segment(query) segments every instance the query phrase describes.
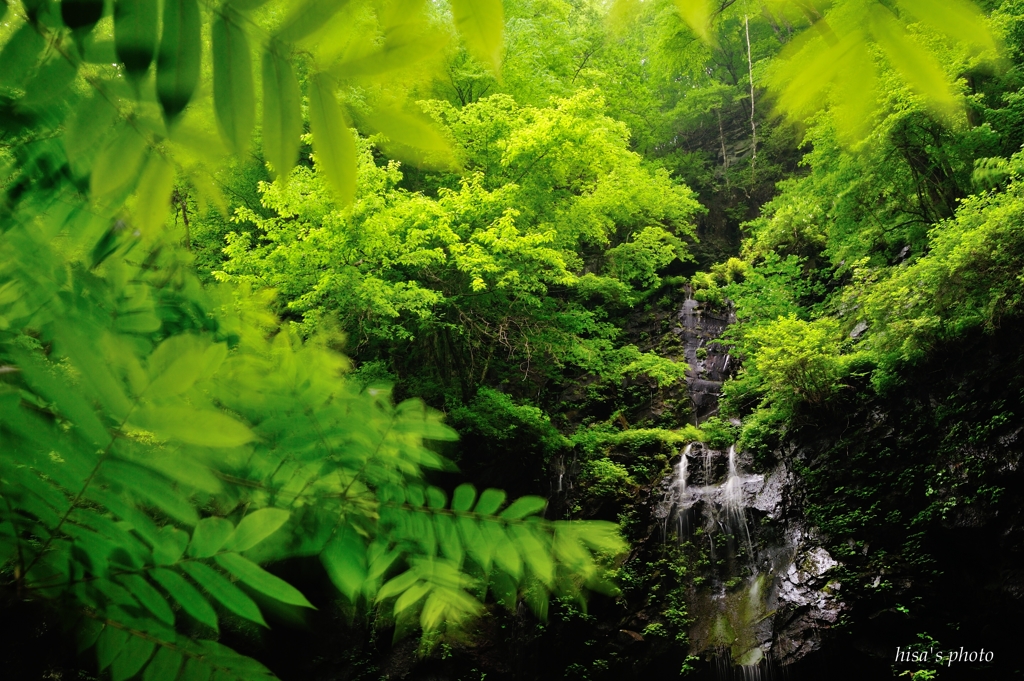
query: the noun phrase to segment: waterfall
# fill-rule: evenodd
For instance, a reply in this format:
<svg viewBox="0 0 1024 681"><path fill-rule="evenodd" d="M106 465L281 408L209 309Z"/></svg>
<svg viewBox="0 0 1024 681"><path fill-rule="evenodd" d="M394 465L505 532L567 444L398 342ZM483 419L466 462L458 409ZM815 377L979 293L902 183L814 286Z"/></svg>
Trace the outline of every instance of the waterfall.
<svg viewBox="0 0 1024 681"><path fill-rule="evenodd" d="M688 457L692 449L693 443L686 445L681 455L679 463L675 466L674 475L670 487L670 494L676 506L675 511L677 536L682 537L687 532L686 511L690 504L690 500L687 494L688 472ZM667 538L667 532L662 536Z"/></svg>
<svg viewBox="0 0 1024 681"><path fill-rule="evenodd" d="M735 445L728 449L728 476L723 488L723 496L722 494L723 505L730 516L738 514L742 514L742 486L737 467Z"/></svg>
<svg viewBox="0 0 1024 681"><path fill-rule="evenodd" d="M722 666L723 678L732 677L732 672L741 672L745 681L759 681L766 667L766 641L761 623L767 614L768 586L772 579L758 569L753 539L748 522L748 508L754 503L753 490L764 487L764 475L744 473L736 446L721 451L712 449L703 443L692 443L685 447L664 484L665 495L660 506L663 533L674 524L679 541L696 540L705 544L713 565L717 564L705 590L696 594L694 608L702 613L692 634L703 651L719 651L711 654ZM694 523L702 523L706 531L699 536L689 532Z"/></svg>
<svg viewBox="0 0 1024 681"><path fill-rule="evenodd" d="M688 456L692 449L692 443L685 446L679 461L675 468L675 474L671 484L671 488L679 500L684 499L686 494L688 469Z"/></svg>
<svg viewBox="0 0 1024 681"><path fill-rule="evenodd" d="M704 448L704 476L705 484L710 484L710 480L712 479L713 451L709 448Z"/></svg>
<svg viewBox="0 0 1024 681"><path fill-rule="evenodd" d="M680 543L679 554L697 561L691 567L700 579L693 579L686 600L693 620L689 630L690 654L704 655L719 679L759 681L775 678L778 668L818 646L807 634L820 624L834 625L843 606L825 573L836 563L801 524L787 525L783 501L789 474L784 465L759 474L749 469L753 462L734 446L717 451L701 441L687 445L660 485L663 494L653 513L666 540L674 525ZM731 310L709 309L688 293L674 330L682 342L687 368L686 383L692 409L692 423L698 426L717 411L721 387L733 362L720 338L724 329L735 320Z"/></svg>
<svg viewBox="0 0 1024 681"><path fill-rule="evenodd" d="M722 490L722 502L726 515L726 519L734 533L742 527L748 550L748 557L752 564L754 560L754 551L743 502L742 478L739 474L735 444L728 449L728 475Z"/></svg>

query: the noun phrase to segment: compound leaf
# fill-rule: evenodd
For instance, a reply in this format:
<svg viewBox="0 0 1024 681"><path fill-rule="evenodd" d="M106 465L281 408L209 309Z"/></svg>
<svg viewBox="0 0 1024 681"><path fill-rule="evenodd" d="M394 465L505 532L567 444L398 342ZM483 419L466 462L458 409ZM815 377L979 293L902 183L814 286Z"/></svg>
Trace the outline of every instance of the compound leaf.
<svg viewBox="0 0 1024 681"><path fill-rule="evenodd" d="M231 536L222 547L226 550L241 552L248 550L278 530L290 518L290 512L282 509L270 508L264 508L251 513L241 520Z"/></svg>
<svg viewBox="0 0 1024 681"><path fill-rule="evenodd" d="M244 618L262 625L267 626L255 602L233 584L224 576L205 564L197 562L186 562L181 564L181 568L222 605L227 609Z"/></svg>
<svg viewBox="0 0 1024 681"><path fill-rule="evenodd" d="M296 588L252 562L236 553L225 553L218 555L215 559L218 564L251 588L275 599L288 604L311 608L315 607Z"/></svg>

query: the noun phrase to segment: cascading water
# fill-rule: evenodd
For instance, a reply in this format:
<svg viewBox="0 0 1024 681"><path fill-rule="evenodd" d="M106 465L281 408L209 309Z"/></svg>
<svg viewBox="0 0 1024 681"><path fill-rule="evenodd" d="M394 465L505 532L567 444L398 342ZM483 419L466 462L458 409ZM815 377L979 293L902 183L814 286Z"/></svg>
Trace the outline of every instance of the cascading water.
<svg viewBox="0 0 1024 681"><path fill-rule="evenodd" d="M757 679L766 660L765 638L759 627L767 612L765 586L768 579L755 568L755 552L747 521L747 513L752 504L752 494L764 485L764 476L743 474L735 446L724 452L716 451L701 443L693 443L684 448L666 486L662 509L666 522L674 516L679 541L706 541L712 564L717 566L707 582L707 588L695 596L700 602L695 609L702 613L691 636L718 660L719 678L727 678L734 667L741 667L745 678ZM700 518L705 531L698 535L688 531ZM691 456L701 463L691 476ZM738 560L744 552L748 560Z"/></svg>
<svg viewBox="0 0 1024 681"><path fill-rule="evenodd" d="M803 634L810 628L835 622L843 605L833 595L840 587L823 576L835 563L801 523L787 518L783 498L790 479L786 468L780 465L769 473L749 473L753 462L734 446L723 452L701 443L687 444L663 485L664 497L655 512L668 539L668 527L675 527L678 539L705 565L687 600L694 622L690 632L690 654L705 654L721 679L734 678L739 671L745 680L753 681L772 677L772 660L792 661L816 645ZM705 310L689 296L680 313L678 332L685 347L688 386L696 425L717 413L717 398L730 363L726 349L716 341L733 316Z"/></svg>
<svg viewBox="0 0 1024 681"><path fill-rule="evenodd" d="M742 506L742 490L736 460L735 445L731 445L728 451L728 476L723 486L722 501L724 507L730 515L741 514L743 509Z"/></svg>
<svg viewBox="0 0 1024 681"><path fill-rule="evenodd" d="M679 462L675 468L675 474L672 483L672 490L676 493L678 498L685 499L687 483L688 465L688 458L692 448L692 444L688 444L684 449Z"/></svg>
<svg viewBox="0 0 1024 681"><path fill-rule="evenodd" d="M685 535L687 522L688 496L687 486L688 478L688 463L689 455L692 449L692 444L685 447L675 468L671 488L678 508L675 514L677 525L677 536Z"/></svg>
<svg viewBox="0 0 1024 681"><path fill-rule="evenodd" d="M748 557L752 562L754 558L754 552L743 501L742 480L737 466L735 445L731 445L728 451L728 477L723 486L722 501L726 517L733 532L738 532L741 528L746 539L748 551Z"/></svg>

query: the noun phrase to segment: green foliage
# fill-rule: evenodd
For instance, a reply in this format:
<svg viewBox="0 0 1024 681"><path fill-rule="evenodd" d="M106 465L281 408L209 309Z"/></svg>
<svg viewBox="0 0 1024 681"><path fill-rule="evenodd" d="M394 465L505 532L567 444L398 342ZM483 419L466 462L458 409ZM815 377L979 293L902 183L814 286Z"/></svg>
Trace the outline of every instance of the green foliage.
<svg viewBox="0 0 1024 681"><path fill-rule="evenodd" d="M633 453L650 448L677 447L700 439L702 433L693 426L688 424L681 429L673 430L654 428L636 428L623 430L607 425L599 424L578 429L570 438L571 442L587 453L593 455L605 454L612 447L621 447Z"/></svg>
<svg viewBox="0 0 1024 681"><path fill-rule="evenodd" d="M778 443L788 423L789 415L781 409L761 408L754 411L744 420L737 443L737 449L751 452L758 457L765 457ZM731 405L742 404L742 399L738 399L735 390L737 383L728 386L726 393L726 398Z"/></svg>
<svg viewBox="0 0 1024 681"><path fill-rule="evenodd" d="M339 210L329 201L319 155L313 168L296 168L287 185L262 183L262 204L272 212L269 218L246 206L237 211L235 220L245 230L229 235L223 279L276 288L284 311L301 314L307 334L333 318L351 334L356 355L389 356L400 377L424 371L424 361L410 367L407 347L416 347L443 383L457 385L465 402L489 375L505 378L569 364L604 376L651 372L661 384L679 379L682 372L665 361L611 344L618 333L588 301L598 296L629 302L640 289L659 285L659 271L686 255L680 237L693 234L689 219L699 208L686 188L673 183L664 172L647 170L625 146L625 130L603 114L603 102L593 92L583 92L550 108L519 107L509 97L491 97L460 109L438 102L424 103L455 141L466 175L433 175L433 192L409 192L398 163L375 164L373 141L360 141L361 186L353 208Z"/></svg>
<svg viewBox="0 0 1024 681"><path fill-rule="evenodd" d="M482 388L468 405L457 407L450 412L449 419L461 432L473 434L494 447L538 448L545 459L568 446L570 442L552 424L549 416L538 407L527 404L518 404L507 394L488 388Z"/></svg>
<svg viewBox="0 0 1024 681"><path fill-rule="evenodd" d="M600 458L584 462L581 467L579 481L589 495L596 497L627 497L632 490L636 488L636 483L631 477L626 467L607 458Z"/></svg>
<svg viewBox="0 0 1024 681"><path fill-rule="evenodd" d="M819 406L841 389L850 367L851 357L845 353L841 329L837 321L827 317L810 322L798 319L795 314L746 329L743 338L744 367L741 382L749 383L754 390L763 394L765 402L789 411L802 401ZM735 400L735 387L730 396Z"/></svg>
<svg viewBox="0 0 1024 681"><path fill-rule="evenodd" d="M717 416L713 416L702 423L700 429L702 433L702 441L713 449L720 450L725 450L731 445L735 444L739 434L739 428L726 419Z"/></svg>
<svg viewBox="0 0 1024 681"><path fill-rule="evenodd" d="M275 678L264 666L215 641L225 617L267 624L253 593L289 607L313 607L301 592L262 566L291 557L318 557L340 591L353 602L389 604L400 630L438 631L476 614L489 594L511 608L520 596L542 617L550 595L578 599L589 589L613 590L601 561L624 548L612 524L545 522L543 498L523 497L506 505L504 492L459 487L450 505L443 491L424 482L426 472L450 465L425 444L455 438L454 433L417 399L392 405L388 391L368 390L344 376L348 361L318 341L303 342L266 310L267 297L246 286L201 286L187 251L163 228L178 175L208 203L223 204L213 174L232 157L202 131L216 119L228 149L246 151L254 123L253 48L273 62L263 125L273 125L268 152L282 178L293 160L299 101L289 67L310 67L309 94L316 155L329 164L327 186L345 189L354 159L343 140L356 138L342 125L333 70L353 63L353 54L332 54L345 36L351 49L393 50L388 41L364 43L339 3L276 4L253 12L240 2L212 10L168 1L162 18L152 3L118 2L111 22L95 22L95 8L72 11L34 3L10 7L11 29L1 31L4 163L0 180L0 402L0 559L3 589L20 599L52 602L79 626L81 649L94 647L99 669L123 679ZM199 39L212 32L212 88L200 86ZM359 6L351 10L398 36L397 15ZM401 3L401 27L424 19L425 3ZM419 48L392 62L388 74L419 57ZM493 50L493 30L466 39ZM475 3L458 20L464 26L477 19ZM110 55L90 52L106 39Z"/></svg>
<svg viewBox="0 0 1024 681"><path fill-rule="evenodd" d="M541 617L551 600L574 602L591 590L614 591L606 564L625 547L612 524L544 521L544 499L461 485L450 494L426 480L453 465L437 453L455 434L417 399L392 404L389 383L429 395L469 437L550 457L574 445L585 455L581 481L595 496L627 496L647 470L645 462L614 463L608 451L657 462L696 438L722 446L736 431L722 419L674 430L593 425L564 438L540 404L579 376L673 388L686 367L622 342L632 306L665 290L691 253L699 204L678 177L748 201L716 209L715 220L738 224L779 175L786 143L759 114L759 83L771 83L789 117L808 121L807 175L787 181L750 230L743 253L691 279L701 301L733 305L741 322L732 339L746 367L726 388L725 410L748 411L738 444L764 454L803 402L827 406L862 363L911 361L942 341L1020 314L1019 163L1021 96L1015 81L979 70L998 44L994 30L1013 38L1022 25L1010 2L985 20L967 3L835 1L830 7L771 1L753 21L741 5L660 1L613 6L608 28L594 7L551 0L324 2L237 0L204 5L193 0L25 2L0 5L0 418L0 585L9 601L45 601L62 610L112 679L273 678L272 671L216 642L229 621L265 627L271 609L310 608L317 599L275 575L279 560L316 558L350 605L376 608L399 634L419 629L434 637L484 611L489 598L512 608L520 598ZM662 613L666 630L684 632L688 615L677 584ZM835 527L870 522L871 510L834 516ZM346 335L359 370L335 351Z"/></svg>
<svg viewBox="0 0 1024 681"><path fill-rule="evenodd" d="M386 362L379 360L362 363L359 367L352 371L350 375L351 379L369 388L380 389L390 388L395 382L396 378L388 366Z"/></svg>
<svg viewBox="0 0 1024 681"><path fill-rule="evenodd" d="M929 233L929 252L908 267L898 269L881 278L876 270L865 266L856 270L862 289L849 291L849 303L861 302L865 308L863 317L872 327L865 343L889 360L916 360L941 341L957 337L974 328L995 329L1004 318L1018 316L1021 312L1021 272L1024 250L1021 184L1014 176L1004 191L972 196L962 201L955 217L935 226Z"/></svg>
<svg viewBox="0 0 1024 681"><path fill-rule="evenodd" d="M844 152L832 117L822 117L806 133L815 148L803 158L811 170L807 176L788 180L781 185L782 192L766 206L761 217L749 223L751 238L743 248L749 258L766 257L772 250L782 256L797 255L814 264L824 260L839 268L867 256L875 264L888 264L906 250L902 257L920 255L926 247L929 224L953 215L957 200L971 189L974 158L995 153L999 136L989 127L946 126L925 110L916 97L895 83L889 93L889 105L893 110L873 129L871 137L857 153Z"/></svg>
<svg viewBox="0 0 1024 681"><path fill-rule="evenodd" d="M650 353L641 352L633 346L627 346L620 353L622 365L617 372L624 376L646 376L654 380L659 387L664 388L685 383L687 365L683 362L678 362Z"/></svg>
<svg viewBox="0 0 1024 681"><path fill-rule="evenodd" d="M741 259L733 257L722 263L714 265L708 272L699 272L692 277L690 282L695 299L719 307L723 306L726 302L723 287L733 283L743 282L748 273L749 265Z"/></svg>
<svg viewBox="0 0 1024 681"><path fill-rule="evenodd" d="M216 631L218 622L212 603L242 618L264 624L259 608L227 575L284 604L310 606L298 591L256 564L292 555L320 555L335 581L347 596L383 600L396 595L395 614L418 611L418 622L429 630L476 612L488 588L472 571L503 578L499 598L510 603L519 585L530 590L536 610L544 611L540 593L572 583L556 576L560 564L600 588L600 575L584 545L613 551L617 540L600 527L551 525L527 518L545 505L535 497L517 500L496 517L505 495L489 489L474 506L472 490L458 494L450 510L440 489L421 487L421 471L444 463L421 444L423 438L449 439L453 434L413 400L396 407L340 378L343 359L313 345L301 346L284 331L268 340L250 313L218 316L219 332L235 337L233 351L212 332L192 328L154 344L153 336L166 327L157 298L171 293L152 285L136 268L132 315L154 319L155 330L118 331L117 293L130 265L113 257L90 277L93 299L59 295L58 277L51 292L36 286L35 302L24 296L8 301L3 317L15 328L31 328L54 347L48 355L23 348L8 331L4 352L19 370L9 376L3 426L7 448L2 459L4 510L3 556L15 565L14 580L25 593L74 599L84 614L104 625L97 642L101 668L111 659L117 679L133 675L160 647L195 663L227 668L241 678L255 678L262 668L208 641L195 642L175 631L172 603ZM36 259L5 268L8 290L43 270L47 257L63 268L64 263L36 236ZM29 236L17 225L8 231L8 249ZM76 335L70 317L95 333L90 340ZM199 504L224 515L197 517ZM212 304L197 288L191 304ZM166 653L159 663L182 665Z"/></svg>
<svg viewBox="0 0 1024 681"><path fill-rule="evenodd" d="M821 296L824 288L807 269L801 259L793 255L782 258L772 251L759 258L757 264L745 267L742 281L734 280L722 290L734 307L738 320L751 325L793 315L803 318L808 314L806 307ZM738 340L744 335L741 330L732 335Z"/></svg>

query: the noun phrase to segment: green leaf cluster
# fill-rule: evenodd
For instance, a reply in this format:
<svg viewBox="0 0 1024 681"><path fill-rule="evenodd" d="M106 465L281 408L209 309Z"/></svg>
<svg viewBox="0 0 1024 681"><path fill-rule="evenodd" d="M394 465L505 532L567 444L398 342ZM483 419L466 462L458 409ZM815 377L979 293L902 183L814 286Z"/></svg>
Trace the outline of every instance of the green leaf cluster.
<svg viewBox="0 0 1024 681"><path fill-rule="evenodd" d="M603 563L625 547L612 524L545 522L543 500L527 496L505 505L504 492L459 487L451 501L424 480L427 471L450 467L427 443L454 439L455 433L417 399L392 404L390 393L347 380L348 360L322 343L302 341L268 311L268 297L247 286L201 285L189 253L165 225L178 176L211 205L223 204L216 172L249 148L260 91L253 73L254 52L263 59L263 150L282 177L296 160L303 117L300 85L305 82L315 155L328 168L325 186L344 196L355 160L355 143L337 99L339 79L394 73L428 55L444 30L421 3L394 3L382 8L331 2L233 2L201 8L192 0L167 1L119 0L110 7L79 2L7 5L0 37L0 139L0 402L0 589L19 600L49 603L62 612L113 679L273 679L267 667L216 642L225 622L241 619L266 627L266 606L313 608L302 592L273 573L275 561L317 556L340 591L357 602L394 601L395 616L419 610L416 626L435 632L479 612L489 592L509 607L523 597L542 615L550 595L580 599L588 589L612 590ZM494 52L497 4L472 3L455 18L472 50ZM401 142L404 129L401 122L380 117L380 131ZM355 14L381 32L369 35L352 29ZM500 241L510 228L499 222L481 244ZM494 273L490 261L472 263L484 278ZM206 134L215 120L222 139Z"/></svg>
<svg viewBox="0 0 1024 681"><path fill-rule="evenodd" d="M507 96L493 96L459 109L438 101L422 103L450 137L466 174L430 175L430 184L412 192L398 163L377 164L374 160L376 137L360 142L362 187L352 208L339 209L328 201L322 164L295 169L287 186L262 184L262 200L270 217L246 207L236 211L237 232L229 235L222 279L276 288L284 314L301 315L303 332L308 335L334 321L348 333L357 358L387 357L399 376L422 371L425 364L461 390L463 402L469 401L477 384L520 372L527 374L567 365L604 375L654 371L662 384L683 377L670 361L614 348L618 330L606 321L600 304L625 305L660 285L664 268L688 256L683 239L693 236L692 216L700 209L687 188L674 183L664 171L648 169L626 146L626 131L604 114L602 98L590 90L544 108L520 107Z"/></svg>

